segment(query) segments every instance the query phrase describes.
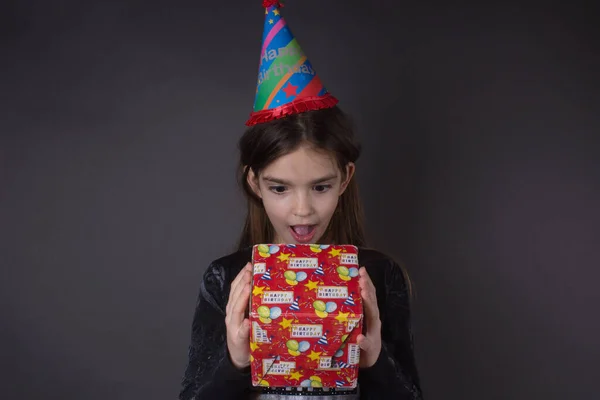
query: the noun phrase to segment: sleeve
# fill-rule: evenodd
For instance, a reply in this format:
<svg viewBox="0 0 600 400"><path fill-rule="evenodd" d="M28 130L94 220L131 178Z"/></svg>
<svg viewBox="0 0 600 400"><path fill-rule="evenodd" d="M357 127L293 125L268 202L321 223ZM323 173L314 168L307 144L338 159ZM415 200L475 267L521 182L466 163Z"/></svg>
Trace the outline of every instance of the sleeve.
<svg viewBox="0 0 600 400"><path fill-rule="evenodd" d="M360 369L359 380L361 395L361 399L369 399L391 398L399 400L423 400L414 354L411 324L409 294L408 287L401 268L397 263L391 261L391 265L386 273L385 279L386 283L385 301L377 301L385 307L379 312L382 319L382 347L380 355L375 364L369 368Z"/></svg>
<svg viewBox="0 0 600 400"><path fill-rule="evenodd" d="M216 399L226 400L244 398L250 382L250 369L239 371L231 362L227 348L225 317L225 312L230 282L227 282L223 268L212 263L205 273L201 283L192 323L191 342L189 346L187 366L182 381L178 400L193 400Z"/></svg>

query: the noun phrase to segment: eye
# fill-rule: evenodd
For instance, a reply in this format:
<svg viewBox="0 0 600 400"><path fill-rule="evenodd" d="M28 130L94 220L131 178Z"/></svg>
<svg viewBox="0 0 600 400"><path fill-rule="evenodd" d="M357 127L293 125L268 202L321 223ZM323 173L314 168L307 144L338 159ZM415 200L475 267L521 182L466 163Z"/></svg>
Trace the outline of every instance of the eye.
<svg viewBox="0 0 600 400"><path fill-rule="evenodd" d="M282 185L277 185L279 186L270 186L269 189L271 191L274 193L278 194L282 194L285 193L286 189L286 187Z"/></svg>
<svg viewBox="0 0 600 400"><path fill-rule="evenodd" d="M317 192L322 193L323 193L332 188L332 185L316 185L314 188Z"/></svg>

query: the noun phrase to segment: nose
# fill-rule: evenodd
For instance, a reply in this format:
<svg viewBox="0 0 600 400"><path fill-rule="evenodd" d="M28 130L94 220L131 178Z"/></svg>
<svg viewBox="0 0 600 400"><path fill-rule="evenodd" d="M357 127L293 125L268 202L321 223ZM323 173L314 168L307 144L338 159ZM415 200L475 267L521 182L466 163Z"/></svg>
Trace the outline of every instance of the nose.
<svg viewBox="0 0 600 400"><path fill-rule="evenodd" d="M302 217L302 218L310 216L314 211L312 203L311 195L304 193L299 193L295 196L295 200L293 208L293 214L298 217Z"/></svg>

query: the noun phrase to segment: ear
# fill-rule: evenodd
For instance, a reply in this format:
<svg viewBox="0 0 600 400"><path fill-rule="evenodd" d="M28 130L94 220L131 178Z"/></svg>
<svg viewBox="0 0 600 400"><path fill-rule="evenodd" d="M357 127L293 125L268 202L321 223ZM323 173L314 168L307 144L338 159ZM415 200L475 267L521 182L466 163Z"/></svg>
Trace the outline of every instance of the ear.
<svg viewBox="0 0 600 400"><path fill-rule="evenodd" d="M340 191L339 195L341 196L345 191L347 187L355 172L355 164L351 162L350 162L346 165L345 178L342 182L340 187Z"/></svg>
<svg viewBox="0 0 600 400"><path fill-rule="evenodd" d="M258 180L258 176L254 173L253 169L247 166L243 168L248 169L247 178L247 182L250 187L252 190L256 195L257 196L262 199L262 197Z"/></svg>

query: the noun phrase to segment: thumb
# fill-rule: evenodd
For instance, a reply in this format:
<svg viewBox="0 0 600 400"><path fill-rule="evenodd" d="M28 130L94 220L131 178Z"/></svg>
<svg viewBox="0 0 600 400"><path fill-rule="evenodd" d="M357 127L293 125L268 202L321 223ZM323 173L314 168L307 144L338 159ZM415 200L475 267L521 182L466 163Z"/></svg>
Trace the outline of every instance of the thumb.
<svg viewBox="0 0 600 400"><path fill-rule="evenodd" d="M371 346L370 340L364 335L362 334L360 334L357 339L358 344L360 348L364 351L368 351Z"/></svg>
<svg viewBox="0 0 600 400"><path fill-rule="evenodd" d="M238 333L238 337L241 339L248 339L250 334L250 327L251 327L249 319L245 318L242 323L242 325L239 330Z"/></svg>

